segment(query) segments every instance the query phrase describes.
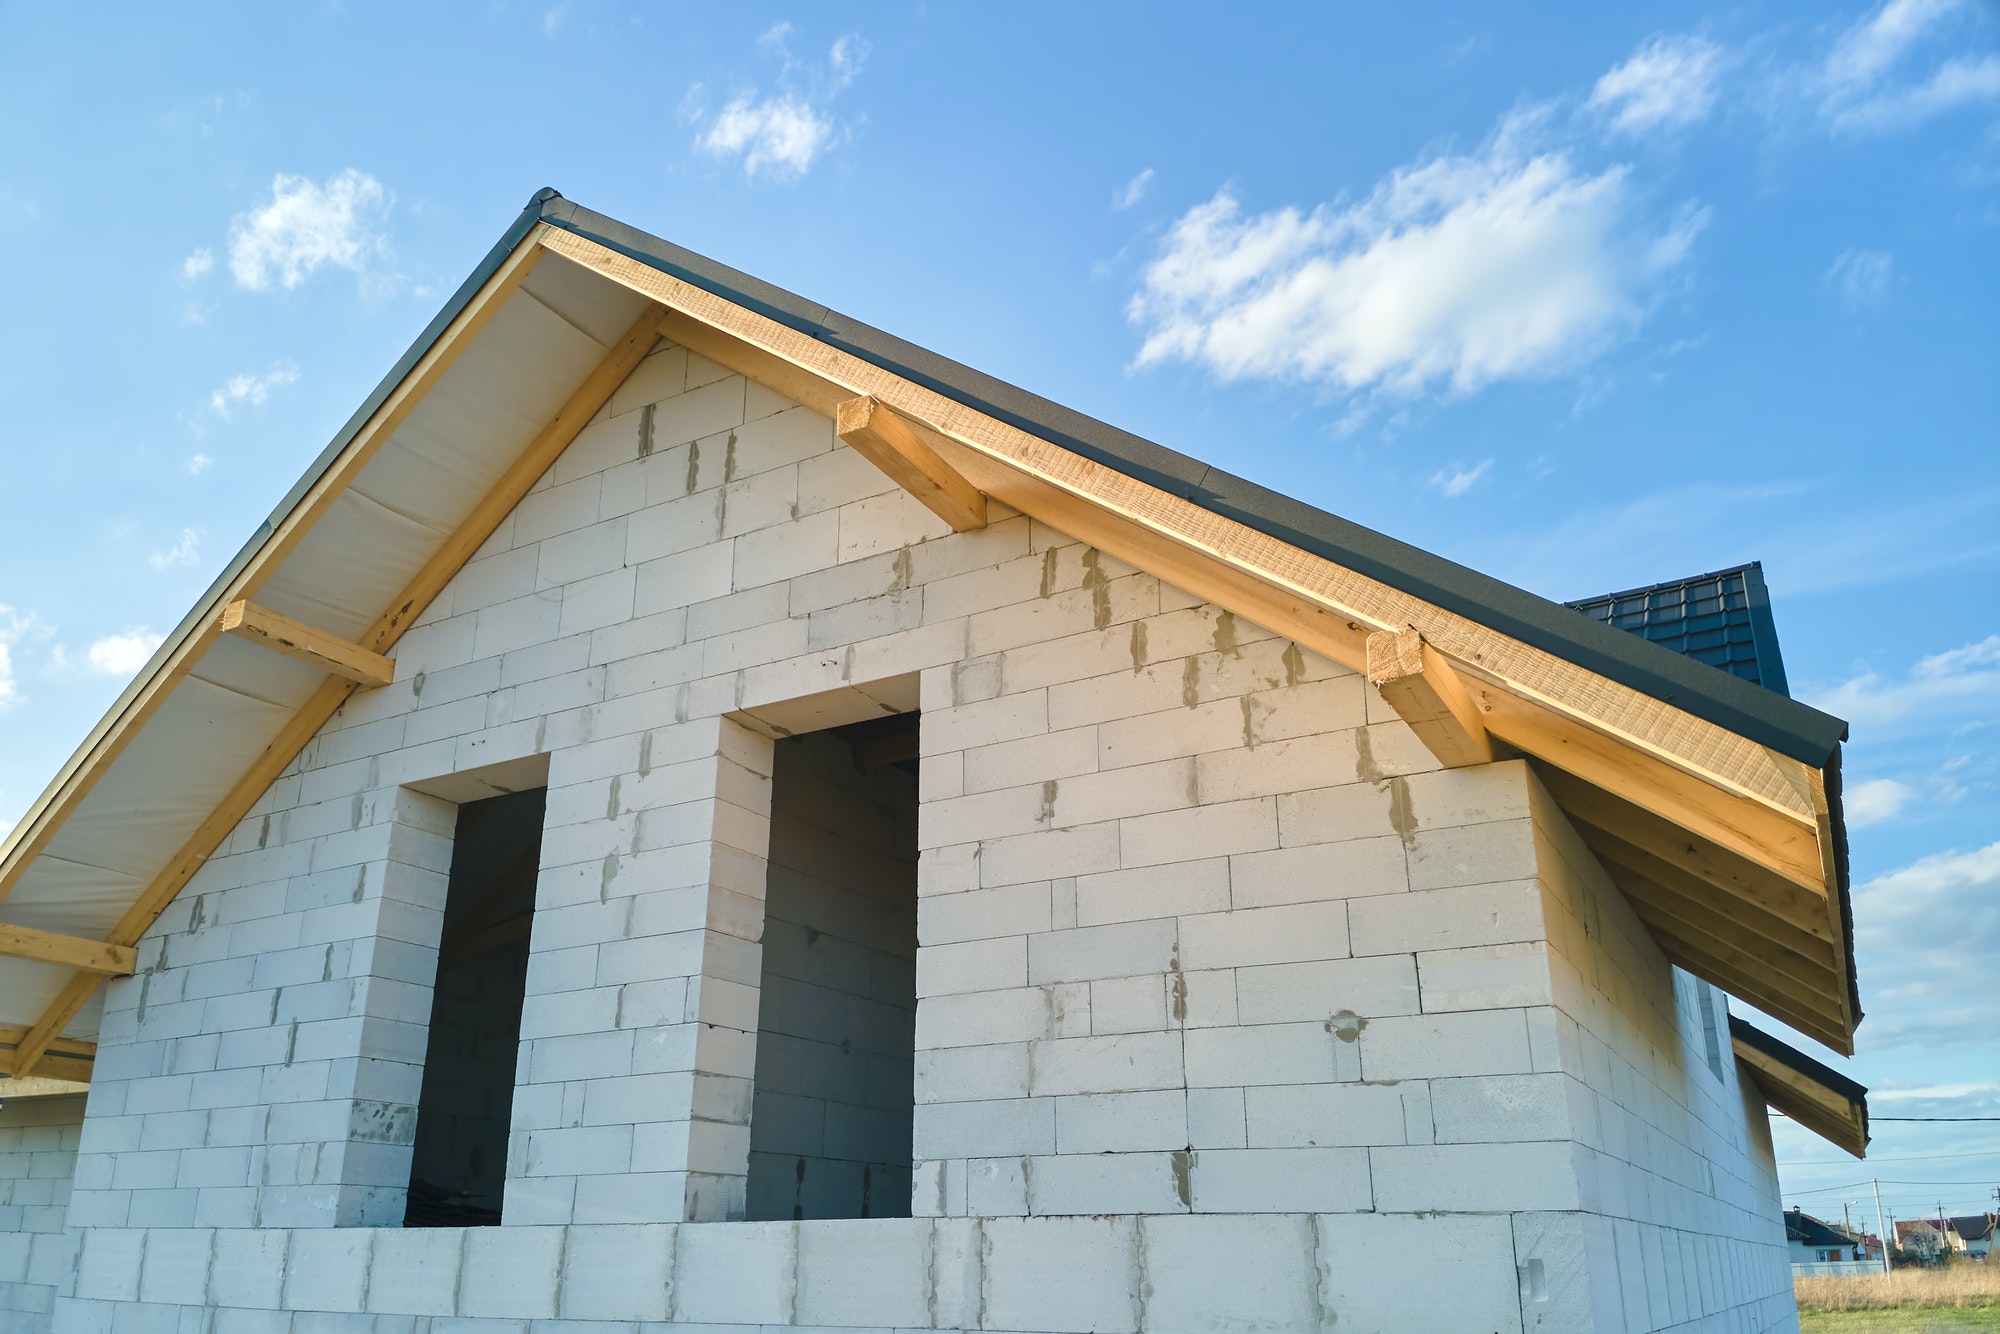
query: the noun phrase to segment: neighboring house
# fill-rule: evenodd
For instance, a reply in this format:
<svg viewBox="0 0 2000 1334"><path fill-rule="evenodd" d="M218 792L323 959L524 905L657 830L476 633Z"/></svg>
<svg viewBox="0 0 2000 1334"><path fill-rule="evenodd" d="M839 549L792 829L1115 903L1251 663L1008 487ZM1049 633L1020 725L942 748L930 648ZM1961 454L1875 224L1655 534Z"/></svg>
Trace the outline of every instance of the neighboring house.
<svg viewBox="0 0 2000 1334"><path fill-rule="evenodd" d="M1983 1260L1992 1252L1996 1234L1996 1228L2000 1228L2000 1216L1989 1213L1984 1215L1951 1217L1949 1221L1953 1235L1957 1236L1959 1249L1970 1257Z"/></svg>
<svg viewBox="0 0 2000 1334"><path fill-rule="evenodd" d="M1899 1248L1920 1253L1924 1248L1924 1243L1920 1238L1913 1246L1912 1237L1921 1238L1924 1233L1936 1238L1936 1244L1941 1252L1963 1252L1966 1248L1963 1240L1955 1230L1952 1218L1934 1217L1925 1219L1899 1220L1894 1225Z"/></svg>
<svg viewBox="0 0 2000 1334"><path fill-rule="evenodd" d="M1784 1218L1788 1248L1793 1263L1817 1263L1859 1261L1869 1258L1865 1238L1841 1225L1831 1224L1806 1214L1796 1208L1785 1213Z"/></svg>
<svg viewBox="0 0 2000 1334"><path fill-rule="evenodd" d="M1755 682L1228 476L542 192L196 606L0 846L0 1097L19 1232L0 1237L0 1295L19 1330L413 1331L629 1334L634 1329L1329 1330L1769 1330L1795 1321L1767 1105L1859 1156L1868 1141L1865 1090L1731 1015L1725 992L1847 1053L1858 1021L1840 786L1842 723Z"/></svg>

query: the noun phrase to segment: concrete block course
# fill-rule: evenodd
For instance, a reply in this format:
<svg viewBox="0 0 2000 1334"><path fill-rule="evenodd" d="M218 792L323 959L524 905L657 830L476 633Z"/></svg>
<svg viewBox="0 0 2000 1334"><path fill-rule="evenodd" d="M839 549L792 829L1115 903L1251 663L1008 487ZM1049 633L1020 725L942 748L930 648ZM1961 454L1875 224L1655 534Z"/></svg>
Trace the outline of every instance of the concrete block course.
<svg viewBox="0 0 2000 1334"><path fill-rule="evenodd" d="M0 1249L0 1291L26 1328L219 1334L581 1334L634 1327L1041 1330L1766 1328L1783 1323L1787 1288L1770 1145L1755 1095L1702 1054L1701 984L1670 966L1523 761L1444 771L1356 674L997 504L987 530L955 535L831 435L831 423L683 349L662 345L398 645L399 682L349 701L141 941L142 973L108 985L90 1100L0 1107L0 1227L46 1242L46 1253ZM500 1227L401 1229L457 807L441 796L475 780L531 785L548 781ZM773 912L773 738L920 704L914 959L872 946L887 919L862 888L884 863L859 769L830 775L814 848L848 896L833 918ZM879 1108L913 1104L910 1217L745 1223L753 1130L799 1155L869 1138L848 1108ZM841 1096L804 1097L809 1071ZM883 997L915 998L913 1027Z"/></svg>

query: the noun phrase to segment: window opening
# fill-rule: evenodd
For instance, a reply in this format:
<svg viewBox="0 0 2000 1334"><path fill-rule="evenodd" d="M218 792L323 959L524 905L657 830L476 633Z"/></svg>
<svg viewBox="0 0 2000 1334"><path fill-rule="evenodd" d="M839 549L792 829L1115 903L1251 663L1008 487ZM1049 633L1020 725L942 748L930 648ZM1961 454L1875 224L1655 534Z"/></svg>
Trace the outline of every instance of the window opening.
<svg viewBox="0 0 2000 1334"><path fill-rule="evenodd" d="M507 1149L546 796L544 787L461 804L458 811L424 1064L405 1226L491 1225L501 1221Z"/></svg>
<svg viewBox="0 0 2000 1334"><path fill-rule="evenodd" d="M1707 1062L1714 1076L1720 1081L1724 1079L1718 1022L1713 988L1697 979L1698 1001L1703 1028Z"/></svg>
<svg viewBox="0 0 2000 1334"><path fill-rule="evenodd" d="M747 1190L747 1216L754 1220L909 1216L911 1207L917 874L918 715L912 712L778 740L774 746L770 842Z"/></svg>

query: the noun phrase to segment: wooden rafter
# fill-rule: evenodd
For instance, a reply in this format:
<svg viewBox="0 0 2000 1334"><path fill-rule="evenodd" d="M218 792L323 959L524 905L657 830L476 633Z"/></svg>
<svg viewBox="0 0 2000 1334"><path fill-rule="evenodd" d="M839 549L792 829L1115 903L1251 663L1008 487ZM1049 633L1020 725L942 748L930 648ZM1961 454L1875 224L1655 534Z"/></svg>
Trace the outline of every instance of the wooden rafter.
<svg viewBox="0 0 2000 1334"><path fill-rule="evenodd" d="M317 478L210 606L253 597L297 546L532 271L545 252L539 242L549 229L543 224L518 245ZM19 822L12 845L0 840L0 899L5 896L127 746L221 632L212 613L165 647L159 664L140 674Z"/></svg>
<svg viewBox="0 0 2000 1334"><path fill-rule="evenodd" d="M840 402L836 412L836 432L843 441L865 457L959 533L983 528L987 522L987 498L939 455L928 428L901 417L874 397L863 395Z"/></svg>
<svg viewBox="0 0 2000 1334"><path fill-rule="evenodd" d="M1729 1024L1733 1054L1769 1105L1858 1158L1863 1158L1870 1138L1866 1089L1732 1015Z"/></svg>
<svg viewBox="0 0 2000 1334"><path fill-rule="evenodd" d="M85 939L13 924L0 923L0 956L19 958L63 965L97 974L118 976L131 975L136 969L136 952L128 947Z"/></svg>
<svg viewBox="0 0 2000 1334"><path fill-rule="evenodd" d="M1480 713L1453 667L1412 628L1372 633L1367 640L1367 678L1387 702L1447 769L1491 762L1496 757L1493 743Z"/></svg>
<svg viewBox="0 0 2000 1334"><path fill-rule="evenodd" d="M360 686L377 688L391 684L394 678L394 660L326 633L242 598L225 606L217 625L220 631L264 646Z"/></svg>
<svg viewBox="0 0 2000 1334"><path fill-rule="evenodd" d="M1368 670L1367 639L1380 631L1414 630L1453 671L1489 737L1541 761L1686 842L1687 855L1667 854L1726 893L1796 900L1797 920L1824 935L1840 937L1829 823L1815 794L1821 777L1798 762L1676 707L1060 447L858 356L572 233L557 230L546 239L549 248L668 307L661 331L690 349L830 417L853 398L870 397L923 429L934 452L978 491L1357 670ZM1831 971L1816 984L1825 1011L1815 1030L1848 1051L1856 1015L1844 977ZM1733 972L1698 951L1682 950L1688 966L1744 995Z"/></svg>
<svg viewBox="0 0 2000 1334"><path fill-rule="evenodd" d="M361 647L371 653L386 653L569 444L655 344L661 308L650 304L516 460L370 629ZM302 748L338 710L355 686L345 678L331 677L299 710L129 909L110 935L113 945L134 945ZM30 1074L95 991L100 975L78 972L16 1046L11 1067L16 1077Z"/></svg>

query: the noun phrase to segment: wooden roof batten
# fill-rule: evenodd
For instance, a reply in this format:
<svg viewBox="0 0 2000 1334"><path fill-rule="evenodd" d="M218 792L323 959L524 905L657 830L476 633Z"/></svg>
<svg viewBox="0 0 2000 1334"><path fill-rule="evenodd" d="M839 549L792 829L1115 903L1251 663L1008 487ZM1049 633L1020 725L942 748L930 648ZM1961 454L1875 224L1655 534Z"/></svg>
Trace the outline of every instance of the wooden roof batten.
<svg viewBox="0 0 2000 1334"><path fill-rule="evenodd" d="M838 421L841 435L960 532L982 525L988 495L1358 670L1370 671L1370 637L1380 635L1378 661L1414 664L1384 695L1406 698L1425 724L1418 731L1448 765L1518 751L1633 811L1657 844L1690 843L1685 872L1733 902L1757 885L1773 900L1790 894L1788 920L1801 932L1831 940L1838 967L1789 977L1785 996L1694 942L1675 941L1669 957L1748 1001L1812 1020L1803 1030L1847 1053L1858 1012L1849 1002L1842 931L1821 773L1738 734L1109 468L558 226L532 226L274 530L212 595L211 606L244 605L414 407L545 254L558 255L647 298L645 311L358 642L335 641L335 662L294 651L332 672L133 903L105 943L129 950L309 740L387 652L663 335ZM224 629L212 614L165 647L23 820L22 834L0 853L0 897L11 887L112 760ZM79 970L42 1015L0 1058L19 1077L64 1056L64 1032L104 974Z"/></svg>

